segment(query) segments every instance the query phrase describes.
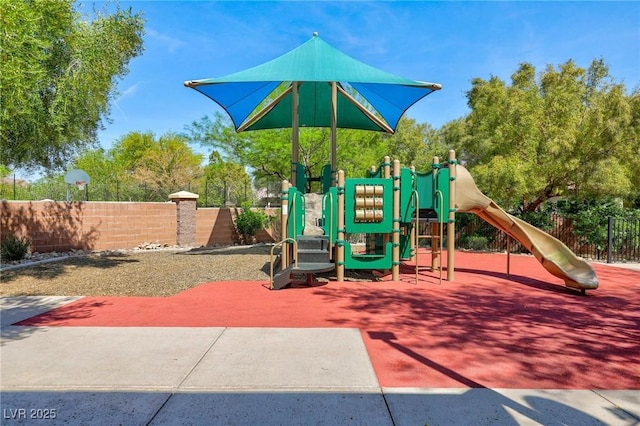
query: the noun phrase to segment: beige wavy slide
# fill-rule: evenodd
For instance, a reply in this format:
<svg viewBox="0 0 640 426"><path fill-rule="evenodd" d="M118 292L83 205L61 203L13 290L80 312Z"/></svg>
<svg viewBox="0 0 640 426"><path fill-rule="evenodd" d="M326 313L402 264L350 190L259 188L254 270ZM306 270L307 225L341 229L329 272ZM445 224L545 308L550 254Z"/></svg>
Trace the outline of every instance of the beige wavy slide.
<svg viewBox="0 0 640 426"><path fill-rule="evenodd" d="M532 253L545 269L553 275L564 280L566 286L583 290L597 288L599 283L595 272L590 264L583 259L575 255L564 243L541 230L507 213L479 190L468 170L462 166L457 166L456 189L456 206L457 212L471 212L496 228L506 233L519 242Z"/></svg>

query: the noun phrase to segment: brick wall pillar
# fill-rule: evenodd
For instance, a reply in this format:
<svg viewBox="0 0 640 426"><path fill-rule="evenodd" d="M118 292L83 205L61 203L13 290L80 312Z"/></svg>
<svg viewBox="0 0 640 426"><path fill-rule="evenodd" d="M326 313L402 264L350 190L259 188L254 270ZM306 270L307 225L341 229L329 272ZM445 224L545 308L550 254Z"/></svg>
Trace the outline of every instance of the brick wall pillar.
<svg viewBox="0 0 640 426"><path fill-rule="evenodd" d="M196 201L199 197L199 195L185 191L181 191L169 195L170 200L176 204L177 213L176 240L176 244L179 246L195 246L196 226Z"/></svg>

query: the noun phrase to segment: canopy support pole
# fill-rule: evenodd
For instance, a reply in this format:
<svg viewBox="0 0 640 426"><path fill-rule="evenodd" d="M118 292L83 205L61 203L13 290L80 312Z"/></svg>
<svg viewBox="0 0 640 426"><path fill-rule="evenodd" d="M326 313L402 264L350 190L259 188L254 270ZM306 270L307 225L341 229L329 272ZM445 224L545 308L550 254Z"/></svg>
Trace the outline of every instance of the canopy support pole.
<svg viewBox="0 0 640 426"><path fill-rule="evenodd" d="M298 90L299 82L293 82L292 85L292 143L291 182L292 186L297 187L297 167L299 159L299 110L298 106L299 102L299 92Z"/></svg>
<svg viewBox="0 0 640 426"><path fill-rule="evenodd" d="M331 82L331 186L335 188L336 184L337 156L336 150L337 152L337 82Z"/></svg>

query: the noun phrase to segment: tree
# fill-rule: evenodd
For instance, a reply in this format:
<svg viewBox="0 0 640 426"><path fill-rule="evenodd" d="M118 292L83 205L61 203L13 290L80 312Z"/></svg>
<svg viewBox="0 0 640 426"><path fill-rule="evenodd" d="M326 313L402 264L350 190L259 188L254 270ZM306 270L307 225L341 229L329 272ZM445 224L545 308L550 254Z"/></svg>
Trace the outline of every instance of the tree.
<svg viewBox="0 0 640 426"><path fill-rule="evenodd" d="M148 150L152 149L156 144L154 133L149 132L130 132L117 140L109 151L102 148L87 148L79 153L72 163L72 167L87 171L91 178L90 190L94 197L99 197L109 200L145 199L141 185L145 184L136 180L135 171L137 166Z"/></svg>
<svg viewBox="0 0 640 426"><path fill-rule="evenodd" d="M207 187L207 195L209 199L205 201L208 205L210 200L213 205L222 205L226 202L231 202L237 205L242 202L253 201L253 194L251 188L251 179L245 170L241 165L229 161L225 161L217 151L213 151L209 158L209 164L204 167L204 174Z"/></svg>
<svg viewBox="0 0 640 426"><path fill-rule="evenodd" d="M73 0L22 1L0 0L0 74L0 95L2 102L0 113L0 163L11 168L54 168L63 166L74 154L94 143L103 119L108 116L111 101L116 94L114 83L128 72L127 63L142 52L143 19L140 15L118 8L111 14L95 11L93 20L89 21L75 10Z"/></svg>
<svg viewBox="0 0 640 426"><path fill-rule="evenodd" d="M216 113L212 121L209 117L204 117L186 128L187 136L191 141L214 149L222 156L234 162L251 168L257 181L271 181L271 177L280 180L289 179L291 168L291 129L278 129L236 133L230 120L220 113ZM399 159L405 164L431 164L431 156L427 154L436 147L446 153L436 131L429 126L416 124L414 119L401 118L396 134L387 136L378 132L347 129L339 129L337 136L337 166L346 172L347 176L364 176L371 165L377 166L386 154ZM326 128L301 128L299 135L299 161L304 167L309 176L319 176L324 165L330 163L330 131Z"/></svg>
<svg viewBox="0 0 640 426"><path fill-rule="evenodd" d="M399 122L395 135L384 136L387 154L400 161L402 165L407 166L414 165L418 171L426 171L430 169L434 156L438 156L441 160L447 159L448 149L439 131L425 123L418 123L413 119L403 117Z"/></svg>
<svg viewBox="0 0 640 426"><path fill-rule="evenodd" d="M169 193L188 188L191 183L199 179L202 174L201 166L202 156L193 152L184 138L173 133L168 133L157 139L152 132L130 132L116 141L112 148L106 151L102 148L83 150L72 163L72 167L87 171L91 177L90 192L96 199L119 200L145 200L166 201ZM53 179L60 179L60 176L52 175Z"/></svg>
<svg viewBox="0 0 640 426"><path fill-rule="evenodd" d="M101 148L86 150L85 149L73 162L71 167L90 172L90 176L92 180L114 180L118 178L120 171L110 153Z"/></svg>
<svg viewBox="0 0 640 426"><path fill-rule="evenodd" d="M443 133L449 141L455 140L460 149L459 156L471 169L480 187L492 197L511 207L519 206L523 211L535 211L541 203L555 196L570 195L593 196L628 196L632 193L631 162L626 160L638 146L638 121L633 114L633 106L638 94L628 95L623 85L614 82L603 60L594 60L588 69L580 68L571 60L556 68L549 66L536 78L534 66L523 63L512 76L510 86L496 77L485 80L477 78L472 81L472 88L467 94L470 113L463 122L457 122L445 127Z"/></svg>
<svg viewBox="0 0 640 426"><path fill-rule="evenodd" d="M219 112L214 115L213 120L206 116L186 128L189 139L203 146L211 148L225 158L236 163L250 167L254 170L254 176L259 179L267 177L275 177L280 180L289 179L291 167L291 129L275 129L236 133L231 120ZM328 150L329 136L325 129L301 129L299 138L300 152L300 161L309 171L314 172L319 163L325 164L320 159L325 144ZM328 157L325 151L325 161Z"/></svg>
<svg viewBox="0 0 640 426"><path fill-rule="evenodd" d="M630 148L630 152L626 157L622 159L631 173L630 179L632 183L632 192L629 198L631 207L634 207L640 210L640 89L637 89L630 98L632 114L632 119L630 127L631 134L630 139L632 142Z"/></svg>
<svg viewBox="0 0 640 426"><path fill-rule="evenodd" d="M139 192L133 180L123 167L114 159L113 150L106 150L102 148L95 149L86 149L78 154L72 163L71 167L83 170L89 174L91 181L88 186L88 190L91 195L91 199L118 200L138 199L134 192Z"/></svg>
<svg viewBox="0 0 640 426"><path fill-rule="evenodd" d="M151 132L139 132L130 132L117 140L110 151L110 156L118 169L128 173L133 173L138 165L142 162L148 150L153 149L156 144L155 135Z"/></svg>
<svg viewBox="0 0 640 426"><path fill-rule="evenodd" d="M177 190L184 189L191 181L200 177L201 169L202 155L193 153L187 142L183 137L173 133L168 133L162 136L149 147L145 149L135 163L133 174L136 181L146 185L148 190L152 192L158 200L167 200L169 194ZM126 138L122 140L123 145Z"/></svg>

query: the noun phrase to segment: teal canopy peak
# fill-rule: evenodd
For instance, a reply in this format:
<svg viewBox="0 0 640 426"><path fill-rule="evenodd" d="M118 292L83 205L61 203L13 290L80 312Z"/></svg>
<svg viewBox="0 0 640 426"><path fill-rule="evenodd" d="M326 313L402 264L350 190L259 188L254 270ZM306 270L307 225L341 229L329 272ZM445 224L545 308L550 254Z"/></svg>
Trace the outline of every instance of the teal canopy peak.
<svg viewBox="0 0 640 426"><path fill-rule="evenodd" d="M228 112L237 131L292 127L293 82L299 83L299 126L304 127L329 127L331 123L331 83L337 83L337 127L393 132L402 114L413 104L442 86L438 84L412 80L383 71L354 59L333 47L314 34L312 38L298 47L275 59L257 66L222 77L188 81L184 85L199 91L213 100Z"/></svg>

